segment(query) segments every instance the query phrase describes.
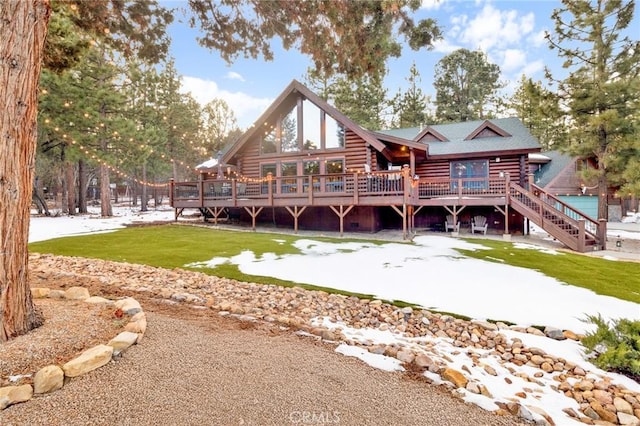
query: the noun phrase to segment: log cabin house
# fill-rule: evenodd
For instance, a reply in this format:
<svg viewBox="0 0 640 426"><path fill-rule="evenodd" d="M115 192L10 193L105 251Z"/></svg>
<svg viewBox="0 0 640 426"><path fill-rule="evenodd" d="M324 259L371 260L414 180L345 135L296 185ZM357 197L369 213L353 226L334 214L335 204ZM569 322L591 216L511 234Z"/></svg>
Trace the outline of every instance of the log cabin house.
<svg viewBox="0 0 640 426"><path fill-rule="evenodd" d="M170 199L178 220L184 209L199 209L207 220L218 221L232 217L255 228L258 223L301 229L372 232L388 229L399 229L407 239L417 230L445 231L447 216L459 225L459 232L467 232L475 215L486 217L489 233L516 234L525 232L528 221L535 223L572 249L582 251L605 248L606 224L590 218L536 185L530 172L529 154L540 152L540 146L517 117L434 125L418 128L371 131L361 127L299 82L294 80L252 126L219 156L214 167L204 168L197 182L171 182Z"/></svg>

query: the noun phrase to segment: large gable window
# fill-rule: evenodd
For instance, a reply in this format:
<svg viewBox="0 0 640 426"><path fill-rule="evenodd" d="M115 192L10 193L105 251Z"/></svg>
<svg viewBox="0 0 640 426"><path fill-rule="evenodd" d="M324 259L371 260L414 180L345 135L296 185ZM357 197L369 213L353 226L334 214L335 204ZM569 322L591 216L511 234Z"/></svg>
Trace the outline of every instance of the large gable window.
<svg viewBox="0 0 640 426"><path fill-rule="evenodd" d="M326 128L325 141L325 148L327 149L344 148L345 144L345 128L332 117L328 115L325 115L325 124Z"/></svg>
<svg viewBox="0 0 640 426"><path fill-rule="evenodd" d="M321 146L321 110L314 104L308 100L303 100L303 150L318 150Z"/></svg>
<svg viewBox="0 0 640 426"><path fill-rule="evenodd" d="M277 131L276 127L271 129L266 129L262 137L261 150L261 154L271 154L277 152Z"/></svg>
<svg viewBox="0 0 640 426"><path fill-rule="evenodd" d="M261 136L260 154L275 154L279 153L290 154L306 151L341 149L345 147L345 127L308 99L299 99L286 114L272 117L270 121L265 122Z"/></svg>
<svg viewBox="0 0 640 426"><path fill-rule="evenodd" d="M281 121L281 151L285 153L296 152L300 151L298 141L298 131L297 108L294 107Z"/></svg>

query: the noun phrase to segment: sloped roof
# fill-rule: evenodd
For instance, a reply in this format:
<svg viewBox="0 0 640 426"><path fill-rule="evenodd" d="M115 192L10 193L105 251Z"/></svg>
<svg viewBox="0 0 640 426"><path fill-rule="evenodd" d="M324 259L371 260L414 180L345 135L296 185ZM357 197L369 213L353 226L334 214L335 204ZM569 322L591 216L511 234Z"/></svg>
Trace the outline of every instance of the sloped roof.
<svg viewBox="0 0 640 426"><path fill-rule="evenodd" d="M539 169L535 174L534 178L536 185L537 185L543 188L550 184L554 178L555 178L569 165L575 161L575 157L563 153L559 151L550 151L541 153L551 160Z"/></svg>
<svg viewBox="0 0 640 426"><path fill-rule="evenodd" d="M540 150L540 145L518 118L508 118L472 121L459 123L430 125L426 129L418 127L401 129L392 129L373 132L363 128L335 108L296 80L292 81L250 128L246 131L223 153L222 162L227 163L236 155L243 146L262 130L262 124L267 123L278 110L294 104L299 94L335 119L347 129L353 132L390 160L392 154L386 143L392 143L423 151L430 157L437 156L455 156L504 152L513 151L536 152ZM475 137L485 129L489 129L499 134L494 137ZM434 135L438 140L425 143L418 140L427 133Z"/></svg>
<svg viewBox="0 0 640 426"><path fill-rule="evenodd" d="M429 127L447 139L446 141L433 141L429 143L429 156L440 156L516 150L521 150L534 152L539 151L541 146L517 117L485 120L478 120L458 123L429 125ZM414 140L422 134L423 129L419 127L411 128L383 130L377 133L410 140ZM503 131L507 136L483 137L470 140L464 140L471 135L476 134L484 127L491 128L495 126Z"/></svg>
<svg viewBox="0 0 640 426"><path fill-rule="evenodd" d="M323 110L348 129L352 131L380 152L384 152L386 148L385 144L374 136L372 133L361 127L295 79L292 81L270 106L256 121L229 149L223 156L223 161L229 161L240 149L247 142L260 130L260 125L268 120L278 107L286 102L290 101L291 97L299 93L318 107Z"/></svg>

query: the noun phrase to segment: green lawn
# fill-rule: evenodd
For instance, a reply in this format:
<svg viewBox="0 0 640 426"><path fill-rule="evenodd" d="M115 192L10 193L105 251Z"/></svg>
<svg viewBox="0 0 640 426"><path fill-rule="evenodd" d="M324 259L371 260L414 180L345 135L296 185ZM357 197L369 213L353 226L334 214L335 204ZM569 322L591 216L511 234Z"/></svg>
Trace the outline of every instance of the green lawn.
<svg viewBox="0 0 640 426"><path fill-rule="evenodd" d="M183 268L185 264L207 261L215 257L229 257L240 254L243 250L250 250L257 256L270 252L279 255L300 253L291 243L304 237L286 234L230 231L201 227L177 225L161 225L127 228L108 233L54 239L30 244L29 251L142 264L166 268ZM640 263L607 260L570 253L554 255L536 250L514 248L513 244L499 241L474 239L470 242L487 246L487 250L458 250L465 255L483 260L502 263L536 270L569 284L590 289L599 294L611 296L640 304ZM213 275L245 281L320 289L347 294L339 291L289 282L270 277L252 276L241 273L236 265L224 264L213 269L193 268L195 270ZM343 243L354 240L313 237L313 240ZM380 241L357 240L378 244L384 243Z"/></svg>
<svg viewBox="0 0 640 426"><path fill-rule="evenodd" d="M564 252L555 255L537 250L524 248L516 248L511 243L492 240L482 240L481 244L489 249L481 250L458 250L463 254L478 259L506 264L536 270L566 283L592 290L598 294L611 296L640 304L640 263L634 262L608 260L584 255ZM476 243L480 241L475 240L466 240L472 243Z"/></svg>
<svg viewBox="0 0 640 426"><path fill-rule="evenodd" d="M350 295L354 294L333 289L292 282L270 277L248 275L241 272L237 265L222 264L214 268L187 268L183 266L195 262L204 262L216 257L229 258L250 249L257 257L267 252L279 255L301 253L291 243L303 237L282 234L220 230L203 227L176 225L154 225L156 226L130 227L111 232L53 239L29 244L29 251L59 255L81 257L148 265L170 269L181 268L241 281L289 286L296 286ZM354 240L313 237L316 241L348 242ZM372 295L355 294L356 296L369 297ZM369 241L373 244L381 244L381 241Z"/></svg>

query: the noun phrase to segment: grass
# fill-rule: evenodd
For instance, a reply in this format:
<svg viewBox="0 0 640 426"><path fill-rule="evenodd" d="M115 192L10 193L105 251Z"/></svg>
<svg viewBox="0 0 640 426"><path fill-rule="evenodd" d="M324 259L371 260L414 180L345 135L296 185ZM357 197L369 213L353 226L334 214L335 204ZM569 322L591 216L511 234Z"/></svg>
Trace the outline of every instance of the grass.
<svg viewBox="0 0 640 426"><path fill-rule="evenodd" d="M283 234L230 231L200 227L177 225L157 225L155 226L131 227L108 233L54 239L30 244L28 249L33 252L101 259L122 262L142 264L171 269L182 268L242 281L300 287L364 298L373 298L370 294L358 294L327 288L292 282L270 277L248 275L241 272L236 264L223 263L215 268L185 268L185 264L207 261L215 257L231 257L249 249L258 257L266 253L280 255L301 253L293 246L293 242L305 237ZM458 250L464 255L478 259L536 270L568 284L592 290L597 293L640 304L640 263L607 260L571 253L555 255L536 250L515 248L513 244L499 241L474 239L468 241L482 244L487 249L479 250ZM355 240L313 237L314 240L338 243L350 242ZM396 306L415 306L402 301L393 301ZM382 244L383 241L356 240L373 244Z"/></svg>
<svg viewBox="0 0 640 426"><path fill-rule="evenodd" d="M591 290L600 295L606 295L640 304L640 262L613 261L569 252L558 252L561 254L552 254L533 249L517 248L511 243L492 240L482 240L481 244L488 248L481 250L458 250L463 254L470 257L535 270L566 283ZM467 241L473 243L479 243L476 239Z"/></svg>
<svg viewBox="0 0 640 426"><path fill-rule="evenodd" d="M124 228L113 232L58 238L29 244L29 252L49 253L57 255L80 257L147 265L169 269L180 268L241 281L265 284L273 284L291 287L293 286L364 298L373 298L373 295L355 293L283 280L272 277L256 276L242 273L236 264L223 263L214 268L197 268L183 266L191 263L208 261L215 257L229 258L239 254L246 250L251 250L257 258L266 253L273 253L277 255L296 254L302 253L293 246L293 242L303 237L297 236L269 233L230 231L193 226L171 225L156 225ZM343 243L356 240L314 237L316 241ZM380 245L382 241L356 241Z"/></svg>

